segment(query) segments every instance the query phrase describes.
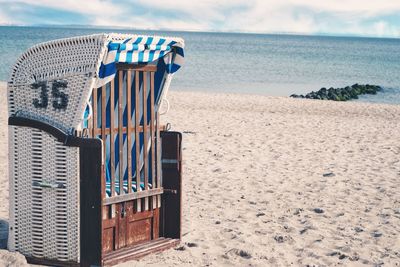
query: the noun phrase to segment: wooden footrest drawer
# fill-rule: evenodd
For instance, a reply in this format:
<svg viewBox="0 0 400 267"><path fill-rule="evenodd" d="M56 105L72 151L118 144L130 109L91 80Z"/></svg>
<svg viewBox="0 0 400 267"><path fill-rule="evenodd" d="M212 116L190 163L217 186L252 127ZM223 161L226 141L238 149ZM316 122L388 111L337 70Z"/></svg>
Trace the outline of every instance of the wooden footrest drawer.
<svg viewBox="0 0 400 267"><path fill-rule="evenodd" d="M157 238L159 239L152 240L145 243L141 243L130 247L126 247L115 251L110 252L105 254L103 260L103 266L110 266L131 260L136 260L149 254L152 253L158 252L174 247L178 245L180 241L179 239L163 238Z"/></svg>

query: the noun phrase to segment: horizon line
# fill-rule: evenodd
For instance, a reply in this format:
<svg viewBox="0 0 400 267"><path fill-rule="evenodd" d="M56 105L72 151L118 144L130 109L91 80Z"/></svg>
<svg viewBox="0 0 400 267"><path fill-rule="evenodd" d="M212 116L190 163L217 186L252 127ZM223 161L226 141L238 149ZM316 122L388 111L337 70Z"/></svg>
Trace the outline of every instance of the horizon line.
<svg viewBox="0 0 400 267"><path fill-rule="evenodd" d="M138 28L122 26L112 25L96 25L74 24L8 24L0 24L0 27L27 27L38 28L42 27L55 28L65 28L88 29L92 28L95 29L105 29L109 30L114 29L124 30L151 31L183 32L192 33L219 33L242 34L265 35L281 35L304 36L310 36L333 37L338 37L349 38L353 37L360 38L390 39L394 39L398 40L400 37L390 36L386 36L366 35L350 33L347 34L343 33L330 33L318 32L314 33L294 32L245 32L237 30L226 31L216 30L206 30L178 29L180 30L167 28L152 29Z"/></svg>

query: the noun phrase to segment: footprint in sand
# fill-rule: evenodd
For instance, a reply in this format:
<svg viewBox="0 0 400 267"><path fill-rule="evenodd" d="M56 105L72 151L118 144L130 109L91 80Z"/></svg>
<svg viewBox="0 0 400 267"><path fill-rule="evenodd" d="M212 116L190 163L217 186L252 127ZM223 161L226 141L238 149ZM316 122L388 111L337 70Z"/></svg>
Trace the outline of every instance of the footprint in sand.
<svg viewBox="0 0 400 267"><path fill-rule="evenodd" d="M229 255L239 256L245 259L249 259L252 258L252 255L248 252L247 251L235 248L229 250L224 254L224 258L229 258L228 254Z"/></svg>
<svg viewBox="0 0 400 267"><path fill-rule="evenodd" d="M196 243L188 242L187 241L186 246L190 248L194 247L198 247L198 245Z"/></svg>

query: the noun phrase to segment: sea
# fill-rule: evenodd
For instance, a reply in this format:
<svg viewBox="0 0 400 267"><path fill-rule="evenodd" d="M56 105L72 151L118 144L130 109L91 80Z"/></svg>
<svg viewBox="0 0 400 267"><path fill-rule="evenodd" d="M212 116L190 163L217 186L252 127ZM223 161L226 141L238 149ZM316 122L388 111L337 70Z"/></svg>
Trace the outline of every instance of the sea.
<svg viewBox="0 0 400 267"><path fill-rule="evenodd" d="M8 80L10 69L20 55L31 46L38 43L61 38L98 33L111 32L131 33L149 35L176 36L184 38L185 42L185 64L175 75L170 90L245 93L278 96L288 96L292 94L303 94L318 90L322 87L344 87L355 83L380 85L384 88L383 92L374 95L362 96L358 101L385 103L400 105L400 39L355 37L312 36L275 34L224 33L216 32L189 32L159 31L72 27L26 27L4 26L0 28L0 81Z"/></svg>

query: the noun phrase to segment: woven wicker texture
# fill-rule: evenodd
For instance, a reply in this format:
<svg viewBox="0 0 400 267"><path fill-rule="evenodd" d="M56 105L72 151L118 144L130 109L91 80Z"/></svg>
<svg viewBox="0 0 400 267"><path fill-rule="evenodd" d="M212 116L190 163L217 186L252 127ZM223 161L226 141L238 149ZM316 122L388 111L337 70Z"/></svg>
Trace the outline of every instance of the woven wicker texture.
<svg viewBox="0 0 400 267"><path fill-rule="evenodd" d="M12 212L10 216L10 225L9 250L18 251L28 256L42 257L64 261L79 261L79 164L79 148L65 146L50 135L39 130L23 127L10 126L10 138L12 143L10 153L11 162L10 169L10 205ZM58 185L63 188L45 188L39 184Z"/></svg>
<svg viewBox="0 0 400 267"><path fill-rule="evenodd" d="M100 63L100 57L106 48L107 38L105 34L94 35L57 40L37 45L31 48L21 56L13 68L8 85L9 98L9 102L13 101L9 109L9 114L13 115L18 112L18 115L41 120L46 122L50 122L64 130L69 130L76 127L82 120L83 115L86 104L91 92L94 79ZM60 99L52 94L53 85L58 82L66 83L66 88L61 87L61 92L67 95L68 102L66 107L56 108L53 105L53 101ZM40 102L43 103L43 99L41 95L41 87L37 84L46 82L47 92L47 99L48 103L47 107L40 106ZM34 104L35 99L39 101L39 107Z"/></svg>

